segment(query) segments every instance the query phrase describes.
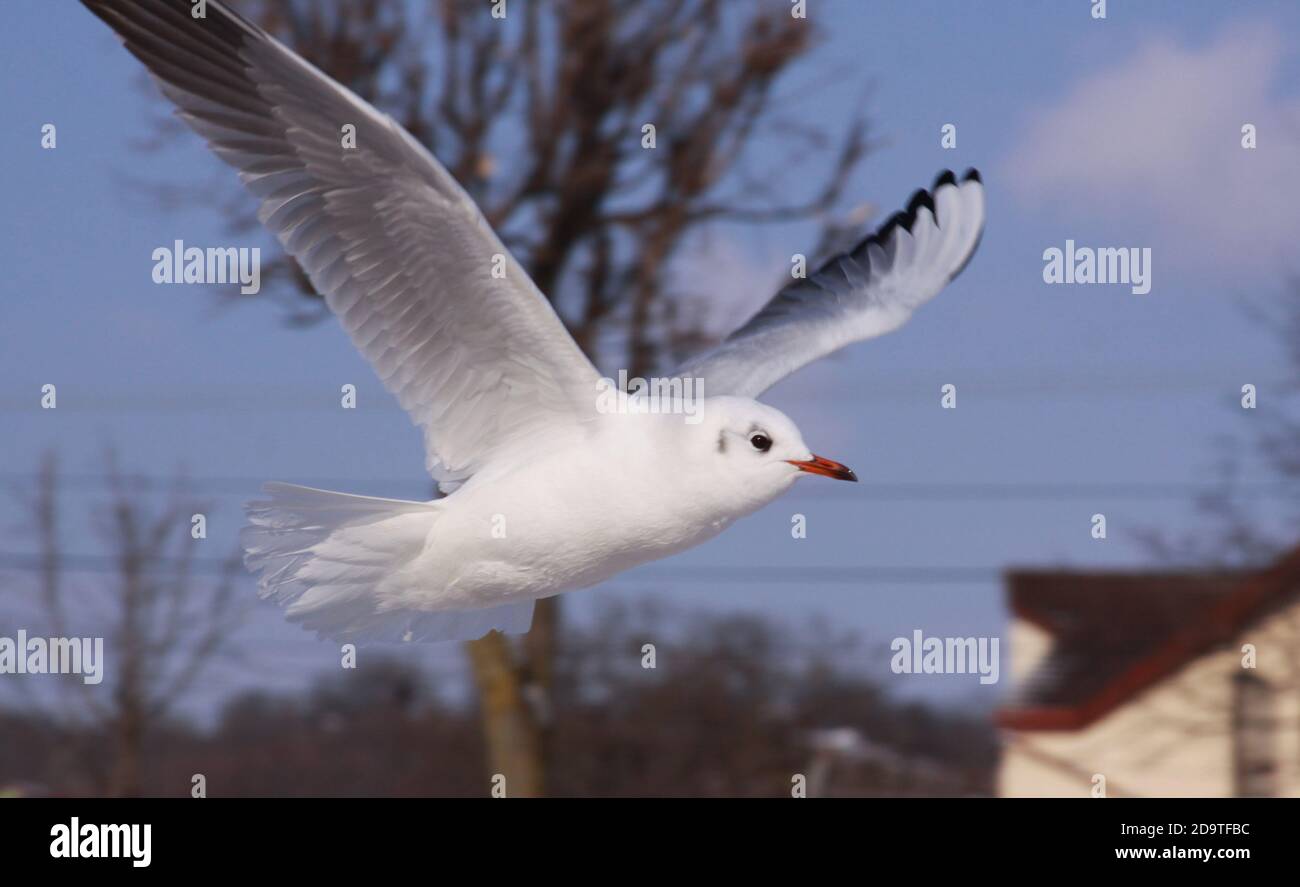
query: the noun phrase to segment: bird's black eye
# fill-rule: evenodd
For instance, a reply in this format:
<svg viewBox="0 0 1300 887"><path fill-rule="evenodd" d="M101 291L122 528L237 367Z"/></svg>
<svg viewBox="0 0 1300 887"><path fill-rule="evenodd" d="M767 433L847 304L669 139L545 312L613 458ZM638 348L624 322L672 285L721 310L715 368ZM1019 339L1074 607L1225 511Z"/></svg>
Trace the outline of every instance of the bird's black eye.
<svg viewBox="0 0 1300 887"><path fill-rule="evenodd" d="M757 433L750 438L750 442L754 448L762 452L767 452L770 448L772 444L772 440L766 435L761 433Z"/></svg>

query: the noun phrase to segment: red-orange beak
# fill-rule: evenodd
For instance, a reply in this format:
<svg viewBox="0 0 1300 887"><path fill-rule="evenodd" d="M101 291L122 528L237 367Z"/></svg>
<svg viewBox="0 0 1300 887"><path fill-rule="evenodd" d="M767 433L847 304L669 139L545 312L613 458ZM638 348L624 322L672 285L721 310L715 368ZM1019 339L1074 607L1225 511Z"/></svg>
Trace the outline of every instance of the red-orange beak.
<svg viewBox="0 0 1300 887"><path fill-rule="evenodd" d="M854 482L858 480L854 472L846 466L840 463L814 455L811 460L805 461L787 460L802 471L829 477L836 479Z"/></svg>

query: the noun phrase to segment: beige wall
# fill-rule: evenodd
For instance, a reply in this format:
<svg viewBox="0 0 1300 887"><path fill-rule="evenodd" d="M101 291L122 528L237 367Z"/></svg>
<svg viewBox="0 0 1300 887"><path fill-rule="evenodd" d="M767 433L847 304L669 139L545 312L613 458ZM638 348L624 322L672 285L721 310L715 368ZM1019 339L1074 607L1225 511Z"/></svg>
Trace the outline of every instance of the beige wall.
<svg viewBox="0 0 1300 887"><path fill-rule="evenodd" d="M1094 773L1106 776L1107 796L1213 796L1233 794L1233 764L1231 736L1232 677L1242 669L1241 645L1251 642L1256 648L1258 674L1273 686L1274 754L1279 765L1277 793L1300 797L1300 623L1300 606L1243 633L1234 645L1199 659L1084 730L1072 732L1044 731L1006 731L998 789L1003 796L1091 796ZM1012 629L1012 673L1021 681L1025 673L1016 660L1037 661L1049 641L1038 628L1018 623Z"/></svg>

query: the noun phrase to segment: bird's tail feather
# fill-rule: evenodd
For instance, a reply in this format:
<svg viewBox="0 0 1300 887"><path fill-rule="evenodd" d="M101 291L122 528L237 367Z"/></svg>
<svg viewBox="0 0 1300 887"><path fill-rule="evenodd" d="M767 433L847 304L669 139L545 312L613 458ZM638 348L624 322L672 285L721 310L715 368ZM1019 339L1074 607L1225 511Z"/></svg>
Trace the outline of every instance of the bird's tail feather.
<svg viewBox="0 0 1300 887"><path fill-rule="evenodd" d="M428 611L409 607L410 595L421 579L406 570L424 549L441 507L437 502L420 502L360 496L274 482L263 487L271 498L246 504L249 525L241 533L245 564L259 576L259 595L284 607L287 617L327 638L349 641L469 640L495 629L513 632L526 631L531 621L532 601L469 611ZM430 588L426 600L434 600L436 589Z"/></svg>

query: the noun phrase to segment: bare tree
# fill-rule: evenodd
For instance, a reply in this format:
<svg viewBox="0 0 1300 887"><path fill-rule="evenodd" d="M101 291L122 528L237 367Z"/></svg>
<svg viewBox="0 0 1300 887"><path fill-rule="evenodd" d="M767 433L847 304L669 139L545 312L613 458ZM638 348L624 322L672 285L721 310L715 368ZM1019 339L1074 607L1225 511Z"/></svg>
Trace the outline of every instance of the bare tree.
<svg viewBox="0 0 1300 887"><path fill-rule="evenodd" d="M35 491L26 502L39 543L38 596L40 614L53 637L75 637L87 626L104 635L106 664L103 683L90 685L73 675L60 687L63 701L72 693L77 704L71 707L54 702L61 710L51 714L51 723L99 731L111 739L112 751L107 771L94 774L102 790L117 797L139 793L142 750L149 730L163 720L218 656L228 651L231 636L244 610L233 590L239 559L227 558L214 582L193 576L198 545L191 532L191 516L211 510L184 498L179 482L166 505L154 510L118 467L111 453L107 460L110 500L92 513L93 526L110 553L102 564L69 564L64 554L65 534L59 502L59 483L55 456L48 452L41 462ZM85 570L103 575L102 584L79 583L74 592L68 573ZM51 701L31 698L38 707L49 708Z"/></svg>
<svg viewBox="0 0 1300 887"><path fill-rule="evenodd" d="M1207 524L1179 534L1150 528L1141 535L1146 548L1162 563L1211 571L1238 571L1243 582L1251 571L1281 574L1289 583L1287 564L1295 555L1279 560L1300 541L1300 500L1288 497L1300 482L1300 278L1290 279L1283 299L1274 306L1257 303L1247 305L1250 318L1277 336L1291 373L1277 384L1255 379L1254 408L1244 410L1246 394L1231 408L1244 414L1250 426L1247 438L1220 438L1215 487L1196 502ZM1170 679L1168 700L1177 700L1175 707L1147 702L1148 718L1139 728L1147 738L1147 761L1157 761L1174 746L1196 739L1230 739L1238 756L1254 738L1296 733L1297 725L1276 717L1268 698L1292 696L1300 689L1300 608L1273 606L1260 621L1242 631L1227 632L1211 624L1220 648L1236 653L1245 642L1260 645L1274 665L1266 680L1252 669L1232 668L1223 681L1205 686L1186 672ZM1240 479L1244 457L1253 448L1263 466L1273 475L1283 496L1281 510L1270 520L1264 518L1242 494ZM1266 767L1291 767L1265 752ZM1252 792L1239 773L1238 791Z"/></svg>
<svg viewBox="0 0 1300 887"><path fill-rule="evenodd" d="M845 185L869 149L865 116L850 110L839 133L820 131L798 115L803 93L778 94L778 82L817 45L815 27L782 3L737 3L720 0L526 0L497 4L476 0L247 0L240 8L320 68L393 117L437 155L470 194L594 361L624 367L634 377L706 340L698 321L703 293L680 291L671 274L691 240L710 225L815 221L822 230L813 258L841 245L846 228L838 219ZM541 793L559 610L554 600L541 601L522 647L494 634L468 646L479 689L493 772L507 773L513 794ZM263 276L279 294L292 293L292 322L307 323L327 313L290 257L282 256ZM249 203L241 197L224 202L234 229L247 234L257 226ZM782 193L792 178L795 197ZM804 175L786 174L795 163Z"/></svg>
<svg viewBox="0 0 1300 887"><path fill-rule="evenodd" d="M570 627L557 660L555 693L565 715L556 722L556 745L564 749L547 773L547 792L567 797L723 796L790 797L796 773L808 775L809 796L989 795L996 774L998 734L984 712L947 710L895 696L873 676L890 655L883 647L821 623L708 612L678 606L653 597L629 602L623 598L599 601L591 620ZM197 770L226 797L482 796L487 759L476 714L412 662L366 656L355 670L337 668L319 676L308 692L251 690L229 699L210 728L169 722L151 740L144 787L149 794L166 794ZM77 785L49 744L40 740L40 720L31 713L0 711L0 793L6 782L44 773L50 790L79 794ZM834 766L818 791L808 757L815 749L834 755ZM643 667L646 641L653 639L659 659L655 668ZM89 746L99 737L93 733L80 737Z"/></svg>
<svg viewBox="0 0 1300 887"><path fill-rule="evenodd" d="M1284 295L1276 305L1249 303L1247 316L1277 337L1291 373L1278 384L1267 384L1266 380L1255 380L1255 407L1248 410L1234 401L1232 409L1249 419L1248 438L1224 437L1216 441L1218 450L1214 487L1197 501L1198 510L1209 524L1177 536L1158 529L1147 529L1141 537L1148 550L1162 563L1218 569L1248 569L1265 567L1300 540L1300 500L1293 495L1300 480L1300 277L1289 279ZM1240 479L1245 458L1252 448L1277 482L1283 505L1275 521L1265 521L1242 494Z"/></svg>

